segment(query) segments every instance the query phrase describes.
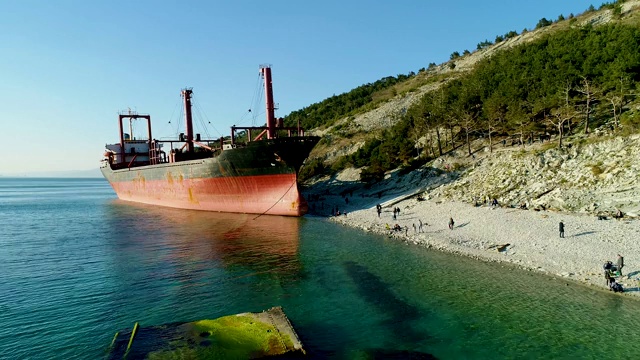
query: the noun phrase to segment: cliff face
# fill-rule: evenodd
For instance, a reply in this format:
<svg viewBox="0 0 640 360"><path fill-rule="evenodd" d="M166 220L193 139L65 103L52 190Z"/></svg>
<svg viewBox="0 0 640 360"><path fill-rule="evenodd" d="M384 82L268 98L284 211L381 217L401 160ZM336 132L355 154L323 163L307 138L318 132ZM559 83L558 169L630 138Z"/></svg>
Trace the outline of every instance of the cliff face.
<svg viewBox="0 0 640 360"><path fill-rule="evenodd" d="M500 206L517 208L524 204L529 210L545 210L596 215L613 216L618 209L630 217L640 217L640 134L628 137L606 138L599 137L586 139L578 137L570 139L564 148L558 149L553 142L537 143L524 148L498 145L491 154L486 147L469 157L465 150L454 151L427 164L423 167L406 174L395 171L388 173L384 180L374 184L359 183L359 170L350 168L330 177L317 178L308 188L309 193L327 195L327 204L343 205L344 201L338 194L352 192L365 194L357 207L351 207L349 211L372 207L377 203L392 204L404 198L421 196L435 201L459 201L471 204L480 203L495 198Z"/></svg>
<svg viewBox="0 0 640 360"><path fill-rule="evenodd" d="M562 149L553 148L544 150L538 146L538 149L497 151L490 156L486 154L480 156L465 169L447 174L453 180L428 192L430 197L457 200L473 203L477 201L482 202L487 198L496 198L501 205L517 207L523 205L531 208L595 214L611 215L618 209L635 217L640 213L640 134L629 137L608 139L581 145L579 140ZM456 162L455 156L439 162L443 164L447 161ZM459 167L455 162L450 168Z"/></svg>

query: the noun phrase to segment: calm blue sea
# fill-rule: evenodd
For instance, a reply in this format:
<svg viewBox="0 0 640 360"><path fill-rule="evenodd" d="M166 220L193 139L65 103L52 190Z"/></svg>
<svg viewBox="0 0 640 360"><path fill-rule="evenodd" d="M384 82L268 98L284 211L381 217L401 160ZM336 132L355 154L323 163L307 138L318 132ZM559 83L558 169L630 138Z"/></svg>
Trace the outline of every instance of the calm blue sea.
<svg viewBox="0 0 640 360"><path fill-rule="evenodd" d="M103 179L52 179L0 178L0 359L102 359L115 332L131 328L136 321L145 326L210 318L282 306L291 320L311 358L369 359L418 357L430 354L440 359L601 359L605 358L628 359L640 357L640 301L507 267L453 256L348 229L321 219L220 214L168 209L121 202Z"/></svg>

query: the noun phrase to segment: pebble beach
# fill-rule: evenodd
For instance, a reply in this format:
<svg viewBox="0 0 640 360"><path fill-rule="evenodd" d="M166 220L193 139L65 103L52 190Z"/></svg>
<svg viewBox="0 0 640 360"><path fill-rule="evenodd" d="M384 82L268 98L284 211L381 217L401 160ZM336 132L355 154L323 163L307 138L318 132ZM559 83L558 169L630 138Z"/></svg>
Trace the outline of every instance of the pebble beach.
<svg viewBox="0 0 640 360"><path fill-rule="evenodd" d="M509 263L530 271L537 271L556 277L561 277L606 290L603 265L608 260L615 264L618 253L624 257L624 267L617 281L623 285L625 294L640 295L640 248L637 244L640 239L640 222L636 220L609 218L601 221L596 216L487 206L475 206L460 202L441 202L436 199L420 201L416 198L386 200L382 205L382 211L379 217L375 205L370 207L366 204L357 204L359 198L353 197L350 203L362 209L332 217L332 221L348 226L383 235L411 244L476 258L482 260ZM559 238L559 221L565 224L565 238ZM400 212L394 221L393 208L399 208ZM455 223L453 229L449 229L448 222L451 217ZM388 230L396 224L402 227L400 231ZM418 228L421 220L423 224L422 231Z"/></svg>

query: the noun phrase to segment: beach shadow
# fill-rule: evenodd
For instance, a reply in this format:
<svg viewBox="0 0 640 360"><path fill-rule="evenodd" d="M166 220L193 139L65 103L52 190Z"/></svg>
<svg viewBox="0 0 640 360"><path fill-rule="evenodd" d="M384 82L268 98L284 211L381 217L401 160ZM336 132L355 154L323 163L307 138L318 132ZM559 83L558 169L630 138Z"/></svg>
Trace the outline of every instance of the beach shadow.
<svg viewBox="0 0 640 360"><path fill-rule="evenodd" d="M495 249L499 252L505 252L507 251L509 246L511 246L510 242L506 244L498 244L492 245L487 248L487 250L494 249Z"/></svg>
<svg viewBox="0 0 640 360"><path fill-rule="evenodd" d="M576 237L586 235L597 233L599 231L588 231L584 232L573 235L573 237Z"/></svg>
<svg viewBox="0 0 640 360"><path fill-rule="evenodd" d="M464 223L454 227L455 228L461 228L466 226L471 223L469 222L465 222L467 223Z"/></svg>
<svg viewBox="0 0 640 360"><path fill-rule="evenodd" d="M640 271L635 271L627 274L628 277L632 277L636 275L640 274Z"/></svg>
<svg viewBox="0 0 640 360"><path fill-rule="evenodd" d="M402 217L398 217L398 220L406 221L411 220L415 221L419 219L418 217L414 216L409 216L409 214L406 215Z"/></svg>
<svg viewBox="0 0 640 360"><path fill-rule="evenodd" d="M627 277L627 275L623 276L622 277L622 278L618 277L617 282L623 284L624 289L623 292L640 292L640 278L633 278L621 279ZM626 282L627 286L624 285Z"/></svg>
<svg viewBox="0 0 640 360"><path fill-rule="evenodd" d="M429 189L453 182L459 178L460 173L456 171L445 172L438 168L426 166L412 171L408 173L396 172L391 173L389 177L374 183L367 183L357 180L347 181L338 179L336 174L327 179L317 182L312 185L306 184L301 185L302 192L309 205L309 214L320 216L331 216L331 209L337 207L341 212L345 211L350 212L367 209L375 210L375 205L380 204L386 209L382 212L391 212L390 207L406 199L420 197ZM444 172L448 176L433 176L443 174ZM346 203L345 198L350 200Z"/></svg>
<svg viewBox="0 0 640 360"><path fill-rule="evenodd" d="M450 231L452 231L447 228L448 229L441 229L430 231L426 231L422 233L426 234L435 234L444 232L445 230Z"/></svg>

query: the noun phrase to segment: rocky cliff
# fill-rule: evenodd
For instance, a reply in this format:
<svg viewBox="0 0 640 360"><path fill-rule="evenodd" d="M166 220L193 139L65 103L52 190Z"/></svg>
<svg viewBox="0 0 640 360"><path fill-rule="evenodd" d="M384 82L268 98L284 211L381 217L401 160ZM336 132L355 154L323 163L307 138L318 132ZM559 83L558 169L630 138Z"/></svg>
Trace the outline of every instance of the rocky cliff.
<svg viewBox="0 0 640 360"><path fill-rule="evenodd" d="M510 149L482 155L461 169L446 173L447 162L456 162L456 156L450 156L437 162L452 181L431 190L429 196L439 198L457 200L473 203L496 198L500 205L516 207L525 206L529 208L597 214L611 216L619 209L630 216L637 216L640 212L640 135L633 136L591 140L589 144L576 139L561 149L554 147L545 150L545 145L539 145L530 149ZM456 168L460 166L454 163L449 168Z"/></svg>
<svg viewBox="0 0 640 360"><path fill-rule="evenodd" d="M334 204L351 211L374 206L378 202L391 202L408 197L421 197L436 201L459 201L471 204L480 204L495 198L500 206L518 208L523 206L531 210L542 210L599 215L611 217L620 209L627 217L638 217L640 213L640 134L626 137L607 138L603 137L583 138L577 136L569 140L565 147L559 149L554 142L537 143L523 148L499 145L491 154L486 147L470 157L464 150L454 151L427 164L423 167L406 174L401 174L397 170L389 173L384 180L373 185L359 182L359 170L350 168L334 176L318 178L308 187L308 193L324 195L329 206ZM338 195L352 192L366 199L357 207L345 207L343 198Z"/></svg>

